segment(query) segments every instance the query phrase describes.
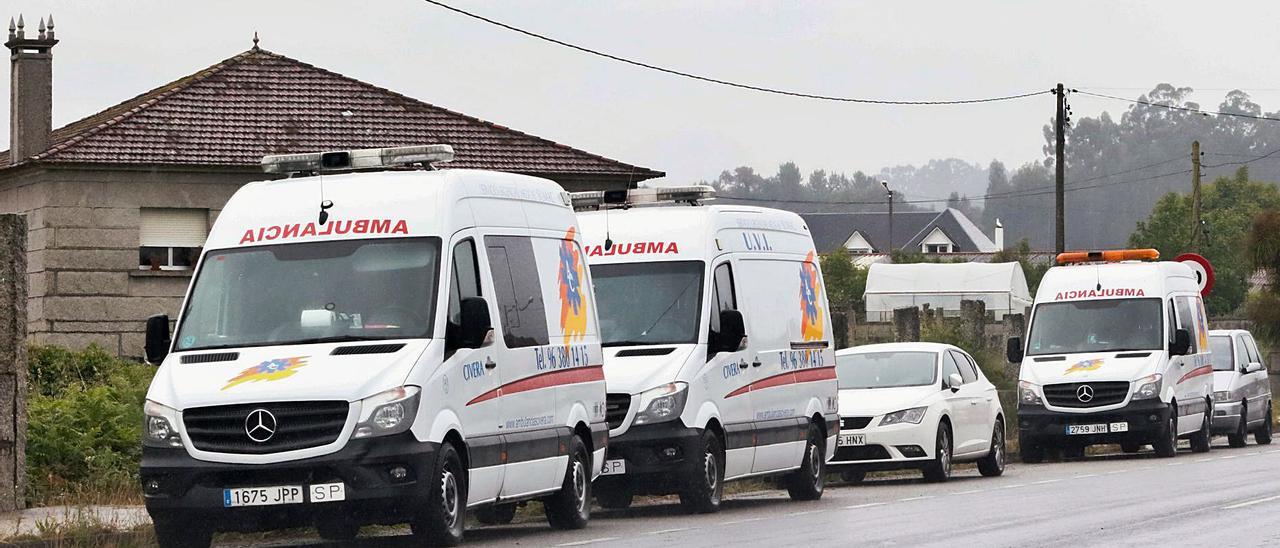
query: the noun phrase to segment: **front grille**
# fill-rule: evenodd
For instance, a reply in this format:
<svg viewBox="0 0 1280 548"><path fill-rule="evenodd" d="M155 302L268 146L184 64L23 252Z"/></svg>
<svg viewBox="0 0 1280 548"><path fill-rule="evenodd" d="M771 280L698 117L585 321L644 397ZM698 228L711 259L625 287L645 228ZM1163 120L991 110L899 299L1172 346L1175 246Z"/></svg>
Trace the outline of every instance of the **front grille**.
<svg viewBox="0 0 1280 548"><path fill-rule="evenodd" d="M296 450L326 445L335 442L346 424L350 404L344 401L311 401L307 402L279 402L202 407L189 409L183 412L183 422L192 443L198 450L221 453L246 454L264 454ZM258 442L250 438L245 426L250 414L258 410L265 410L275 417L275 430L266 441ZM260 431L258 437L263 437Z"/></svg>
<svg viewBox="0 0 1280 548"><path fill-rule="evenodd" d="M220 353L188 354L181 355L180 362L183 364L192 364L234 361L239 358L239 352L222 352Z"/></svg>
<svg viewBox="0 0 1280 548"><path fill-rule="evenodd" d="M606 394L606 420L610 429L616 429L622 425L628 412L631 400L630 394L619 394Z"/></svg>
<svg viewBox="0 0 1280 548"><path fill-rule="evenodd" d="M1115 381L1111 382L1090 382L1051 384L1044 386L1044 391L1048 404L1056 407L1073 408L1087 408L1114 405L1123 402L1128 395L1130 383L1126 381ZM1079 394L1082 386L1088 386L1092 391L1092 399L1086 402L1081 401Z"/></svg>
<svg viewBox="0 0 1280 548"><path fill-rule="evenodd" d="M835 462L860 461L878 460L889 459L890 456L885 446L872 444L864 446L851 446L837 447L833 460Z"/></svg>
<svg viewBox="0 0 1280 548"><path fill-rule="evenodd" d="M331 351L331 355L337 356L344 355L356 355L393 353L398 351L406 345L402 343L396 343L392 344L381 344L338 347Z"/></svg>
<svg viewBox="0 0 1280 548"><path fill-rule="evenodd" d="M859 430L865 428L869 424L873 417L841 417L841 430Z"/></svg>

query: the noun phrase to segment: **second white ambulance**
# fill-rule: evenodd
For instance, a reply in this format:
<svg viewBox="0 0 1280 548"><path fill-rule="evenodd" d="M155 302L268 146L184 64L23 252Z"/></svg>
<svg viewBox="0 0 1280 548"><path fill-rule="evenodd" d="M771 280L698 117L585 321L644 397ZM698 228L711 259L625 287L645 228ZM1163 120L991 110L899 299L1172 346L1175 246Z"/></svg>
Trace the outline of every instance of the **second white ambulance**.
<svg viewBox="0 0 1280 548"><path fill-rule="evenodd" d="M1018 391L1021 460L1038 463L1050 452L1079 457L1089 444L1118 443L1128 453L1150 443L1159 457L1175 456L1178 438L1189 438L1193 452L1209 451L1213 380L1206 314L1194 271L1180 262L1157 262L1158 252L1150 249L1063 253L1058 256L1059 266L1049 269L1038 287L1025 346L1019 338L1009 339L1009 360L1021 364Z"/></svg>
<svg viewBox="0 0 1280 548"><path fill-rule="evenodd" d="M604 472L596 486L597 499L608 508L626 507L636 494L678 494L686 512L713 512L719 509L724 481L753 476L778 476L795 499L817 499L823 494L825 462L832 457L839 426L835 363L827 301L812 240L804 222L794 213L755 207L697 205L712 195L709 186L631 190L630 194L575 193L575 208L604 210L579 214L585 252L595 280L605 358L610 443Z"/></svg>

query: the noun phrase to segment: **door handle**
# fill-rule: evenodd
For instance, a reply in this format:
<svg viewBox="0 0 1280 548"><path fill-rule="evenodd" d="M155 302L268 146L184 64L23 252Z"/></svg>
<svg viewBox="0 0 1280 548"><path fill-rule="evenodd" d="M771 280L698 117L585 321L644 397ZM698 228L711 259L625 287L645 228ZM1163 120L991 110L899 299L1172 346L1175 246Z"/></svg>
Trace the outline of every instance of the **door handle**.
<svg viewBox="0 0 1280 548"><path fill-rule="evenodd" d="M497 364L490 357L486 357L486 362L485 360L484 367L487 369L493 369L497 367Z"/></svg>
<svg viewBox="0 0 1280 548"><path fill-rule="evenodd" d="M740 369L744 369L748 368L748 365L745 359L740 359L739 365Z"/></svg>
<svg viewBox="0 0 1280 548"><path fill-rule="evenodd" d="M763 364L762 363L759 359L760 358L756 358L752 363L753 368L754 367L759 367Z"/></svg>
<svg viewBox="0 0 1280 548"><path fill-rule="evenodd" d="M970 405L972 406L976 406L980 403L977 401L970 401Z"/></svg>

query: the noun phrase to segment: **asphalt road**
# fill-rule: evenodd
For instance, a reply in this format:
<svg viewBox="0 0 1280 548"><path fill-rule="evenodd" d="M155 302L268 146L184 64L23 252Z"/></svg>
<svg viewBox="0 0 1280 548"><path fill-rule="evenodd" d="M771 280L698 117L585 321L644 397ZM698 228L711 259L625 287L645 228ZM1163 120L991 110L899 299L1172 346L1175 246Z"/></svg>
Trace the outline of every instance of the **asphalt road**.
<svg viewBox="0 0 1280 548"><path fill-rule="evenodd" d="M727 498L719 514L684 516L676 504L641 505L624 511L596 511L586 530L554 531L543 521L467 530L465 546L599 546L762 547L851 544L885 546L1145 546L1154 545L1280 546L1280 446L1249 446L1239 450L1217 444L1209 454L1192 454L1184 449L1174 459L1157 459L1152 454L1092 456L1082 461L1028 465L1011 464L1002 478L982 478L972 466L958 471L950 483L929 484L912 477L869 479L860 485L830 484L822 500L814 502L792 502L783 491L764 491ZM360 538L359 546L410 546L405 537ZM320 545L313 539L256 543L254 546ZM241 542L222 543L218 546L248 546Z"/></svg>

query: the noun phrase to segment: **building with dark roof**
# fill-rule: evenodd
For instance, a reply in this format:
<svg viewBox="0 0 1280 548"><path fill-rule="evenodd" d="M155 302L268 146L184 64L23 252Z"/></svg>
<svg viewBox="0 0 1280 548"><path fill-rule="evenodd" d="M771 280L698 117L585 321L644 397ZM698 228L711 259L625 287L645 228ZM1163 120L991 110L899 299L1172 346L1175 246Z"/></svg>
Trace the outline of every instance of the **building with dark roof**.
<svg viewBox="0 0 1280 548"><path fill-rule="evenodd" d="M52 49L57 42L51 18L33 39L21 27L11 30L6 45L11 52L11 150L0 154L0 213L25 213L28 223L28 332L33 342L81 347L93 342L124 355L141 356L144 319L155 313L177 314L192 266L209 227L232 194L246 182L274 177L261 171L260 159L267 154L441 143L453 145L457 158L448 167L500 170L552 179L571 191L633 188L640 181L663 176L661 172L628 164L455 112L259 48L252 49L60 128L52 128Z"/></svg>
<svg viewBox="0 0 1280 548"><path fill-rule="evenodd" d="M922 253L988 253L998 251L999 247L966 216L956 209L948 208L941 211L895 212L892 216L892 242L890 242L890 215L885 212L831 213L810 213L801 215L808 225L819 253L827 253L843 247L855 254L887 253L894 249Z"/></svg>

